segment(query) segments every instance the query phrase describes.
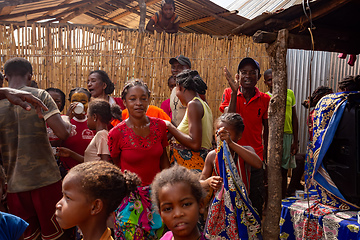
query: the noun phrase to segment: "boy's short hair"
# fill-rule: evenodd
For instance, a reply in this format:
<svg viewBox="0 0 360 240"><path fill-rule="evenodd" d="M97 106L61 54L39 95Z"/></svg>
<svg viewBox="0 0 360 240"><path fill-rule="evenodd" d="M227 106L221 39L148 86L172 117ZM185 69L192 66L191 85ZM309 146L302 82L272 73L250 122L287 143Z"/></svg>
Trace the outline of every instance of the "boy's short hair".
<svg viewBox="0 0 360 240"><path fill-rule="evenodd" d="M16 57L7 61L4 66L4 71L6 76L24 76L29 73L32 74L33 72L31 63L27 60L23 58L17 57Z"/></svg>
<svg viewBox="0 0 360 240"><path fill-rule="evenodd" d="M165 4L169 4L173 5L175 11L175 4L174 0L162 0L161 3L161 10L163 8Z"/></svg>

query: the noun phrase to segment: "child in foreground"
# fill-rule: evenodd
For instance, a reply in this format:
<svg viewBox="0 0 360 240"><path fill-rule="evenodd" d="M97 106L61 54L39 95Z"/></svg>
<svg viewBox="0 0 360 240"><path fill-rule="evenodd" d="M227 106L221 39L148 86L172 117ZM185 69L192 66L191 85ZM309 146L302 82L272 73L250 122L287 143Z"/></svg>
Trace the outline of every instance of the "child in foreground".
<svg viewBox="0 0 360 240"><path fill-rule="evenodd" d="M77 165L70 170L64 179L62 185L63 197L56 205L56 209L55 216L62 229L67 229L76 226L80 228L83 235L83 240L114 240L111 236L111 232L106 223L108 217L114 211L124 198L140 184L139 178L134 174L126 171L123 173L119 168L112 164L104 161L93 161Z"/></svg>
<svg viewBox="0 0 360 240"><path fill-rule="evenodd" d="M236 142L241 138L244 127L243 121L240 115L236 113L225 113L218 118L215 123L216 133L219 141L217 150L212 151L207 155L204 168L200 178L201 185L206 189L213 188L216 192L214 198L209 208L209 212L205 229L205 236L212 239L218 237L222 239L257 239L261 238L260 218L257 213L253 208L247 194L250 182L250 166L257 168L262 168L262 162L251 146L241 146Z"/></svg>
<svg viewBox="0 0 360 240"><path fill-rule="evenodd" d="M190 240L204 240L206 239L198 229L197 224L200 214L204 214L203 200L205 196L202 188L198 180L198 175L197 175L184 167L176 165L157 174L152 184L152 200L155 207L157 207L163 221L170 231L165 234L160 240L179 240L183 239Z"/></svg>

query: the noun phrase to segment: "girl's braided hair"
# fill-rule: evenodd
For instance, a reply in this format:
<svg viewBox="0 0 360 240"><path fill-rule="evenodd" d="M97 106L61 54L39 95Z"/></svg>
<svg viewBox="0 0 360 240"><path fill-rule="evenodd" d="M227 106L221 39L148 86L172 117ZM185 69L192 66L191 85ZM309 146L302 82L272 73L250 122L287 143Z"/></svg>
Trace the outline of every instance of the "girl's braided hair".
<svg viewBox="0 0 360 240"><path fill-rule="evenodd" d="M205 94L207 89L207 85L199 75L199 73L195 70L194 70L187 69L183 71L176 76L176 83L181 86L185 88L185 89L192 90L200 94Z"/></svg>
<svg viewBox="0 0 360 240"><path fill-rule="evenodd" d="M245 127L243 121L242 117L237 113L225 113L220 116L220 117L216 119L215 124L216 126L218 122L223 122L229 124L232 128L237 134L243 133Z"/></svg>
<svg viewBox="0 0 360 240"><path fill-rule="evenodd" d="M122 172L117 166L105 161L91 161L76 165L67 174L76 176L84 193L92 199L101 199L104 203L105 210L109 214L115 210L120 204L124 197L128 196L130 193L135 191L137 187L141 185L141 181L136 174L126 171Z"/></svg>
<svg viewBox="0 0 360 240"><path fill-rule="evenodd" d="M124 100L126 99L126 96L130 88L137 86L139 86L144 87L148 95L149 98L151 93L149 89L148 88L147 84L145 83L140 79L130 79L125 85L122 91L121 95L121 99Z"/></svg>
<svg viewBox="0 0 360 240"><path fill-rule="evenodd" d="M309 100L309 98L303 101L302 105L306 108L310 108L315 107L318 101L324 96L328 94L333 93L333 89L325 86L319 86L311 95Z"/></svg>

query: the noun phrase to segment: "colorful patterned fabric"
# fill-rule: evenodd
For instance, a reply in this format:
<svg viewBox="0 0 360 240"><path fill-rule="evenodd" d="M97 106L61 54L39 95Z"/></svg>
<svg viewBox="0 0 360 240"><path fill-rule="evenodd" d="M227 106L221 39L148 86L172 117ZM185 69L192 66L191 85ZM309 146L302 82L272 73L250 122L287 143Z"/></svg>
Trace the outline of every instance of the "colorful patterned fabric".
<svg viewBox="0 0 360 240"><path fill-rule="evenodd" d="M138 187L137 191L130 194L130 196L125 198L115 212L115 235L116 239L121 240L147 240L158 239L162 236L164 228L160 215L153 209L152 204L150 198L150 193L151 191L149 186L144 187Z"/></svg>
<svg viewBox="0 0 360 240"><path fill-rule="evenodd" d="M249 199L245 186L239 174L235 163L233 160L226 142L224 142L219 144L217 153L219 164L219 174L223 179L223 187L218 190L210 207L206 225L205 228L205 236L210 239L219 239L223 240L228 239L262 239L261 232L261 221L259 216L252 206Z"/></svg>
<svg viewBox="0 0 360 240"><path fill-rule="evenodd" d="M202 171L204 167L205 159L207 155L209 150L207 149L202 149L199 151L193 151L182 146L183 145L177 144L173 144L171 145L170 156L170 162L172 165L176 163L187 168L196 172L202 172Z"/></svg>
<svg viewBox="0 0 360 240"><path fill-rule="evenodd" d="M314 115L313 126L313 141L308 144L305 168L306 172L306 184L312 188L317 189L319 196L319 200L324 204L345 210L350 209L359 209L359 207L346 201L346 200L335 185L322 163L324 157L328 149L331 144L346 105L348 96L350 92L341 92L327 95L320 100L316 106Z"/></svg>
<svg viewBox="0 0 360 240"><path fill-rule="evenodd" d="M311 190L309 201L306 199L297 199L293 197L282 200L282 209L280 221L280 239L294 240L303 239L312 239L316 240L321 239L360 239L360 224L357 223L356 211L341 211L337 208L323 204L319 201L316 190Z"/></svg>

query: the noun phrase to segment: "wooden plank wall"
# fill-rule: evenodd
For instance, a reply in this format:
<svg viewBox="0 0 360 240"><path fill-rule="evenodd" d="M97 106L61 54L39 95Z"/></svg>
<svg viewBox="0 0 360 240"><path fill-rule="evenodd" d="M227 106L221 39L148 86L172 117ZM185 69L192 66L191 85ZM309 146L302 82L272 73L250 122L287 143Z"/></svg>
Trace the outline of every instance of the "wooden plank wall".
<svg viewBox="0 0 360 240"><path fill-rule="evenodd" d="M98 69L105 70L115 84L114 96L120 96L123 85L130 78L141 78L147 83L152 92L152 104L158 106L170 95L167 85L167 78L171 75L169 59L180 54L189 57L192 63L192 68L197 70L208 85L207 100L213 112L214 118L220 115L218 108L221 101L223 90L228 86L223 73L223 67L227 65L231 72L235 74L238 64L242 58L247 56L252 57L260 62L262 72L268 68L269 60L264 45L256 44L247 36L233 36L230 40L226 38L213 38L207 35L187 34L172 35L162 34L148 35L133 31L124 31L112 27L54 24L36 24L28 25L21 24L23 26L12 24L0 25L0 67L11 57L25 57L32 63L34 71L33 79L37 82L40 88L56 87L61 89L67 95L71 89L78 86L87 87L87 79L90 71ZM266 91L262 77L258 85L261 91Z"/></svg>

